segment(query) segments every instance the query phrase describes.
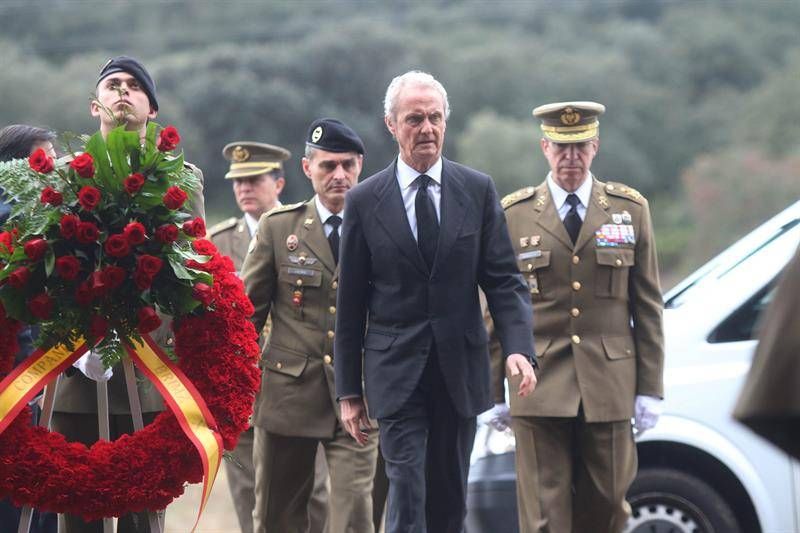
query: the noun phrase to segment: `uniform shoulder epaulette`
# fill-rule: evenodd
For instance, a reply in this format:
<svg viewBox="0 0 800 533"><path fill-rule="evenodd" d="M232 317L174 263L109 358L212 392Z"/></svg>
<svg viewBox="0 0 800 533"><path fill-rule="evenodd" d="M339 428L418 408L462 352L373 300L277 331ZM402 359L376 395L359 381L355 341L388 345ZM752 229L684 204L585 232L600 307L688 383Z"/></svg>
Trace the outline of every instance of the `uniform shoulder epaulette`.
<svg viewBox="0 0 800 533"><path fill-rule="evenodd" d="M534 196L536 191L535 187L531 186L528 186L507 195L501 200L501 204L504 210L508 208L516 203Z"/></svg>
<svg viewBox="0 0 800 533"><path fill-rule="evenodd" d="M230 217L230 218L220 222L211 227L208 231L209 236L213 236L219 233L232 228L236 226L239 220L235 217Z"/></svg>
<svg viewBox="0 0 800 533"><path fill-rule="evenodd" d="M288 204L275 207L266 213L266 216L272 216L276 214L281 213L292 211L297 209L305 205L305 202L302 201L297 203L292 204Z"/></svg>
<svg viewBox="0 0 800 533"><path fill-rule="evenodd" d="M605 189L606 193L612 195L628 199L638 203L643 203L644 197L636 189L617 182L606 182Z"/></svg>

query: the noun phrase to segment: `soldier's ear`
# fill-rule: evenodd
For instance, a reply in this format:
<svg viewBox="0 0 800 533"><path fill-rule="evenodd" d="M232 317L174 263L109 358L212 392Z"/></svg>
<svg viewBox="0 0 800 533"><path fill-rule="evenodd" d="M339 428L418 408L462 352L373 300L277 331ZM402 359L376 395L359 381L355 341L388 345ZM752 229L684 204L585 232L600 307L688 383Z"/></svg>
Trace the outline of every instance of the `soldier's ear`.
<svg viewBox="0 0 800 533"><path fill-rule="evenodd" d="M304 174L310 179L311 179L310 165L310 161L307 157L303 157L301 163Z"/></svg>

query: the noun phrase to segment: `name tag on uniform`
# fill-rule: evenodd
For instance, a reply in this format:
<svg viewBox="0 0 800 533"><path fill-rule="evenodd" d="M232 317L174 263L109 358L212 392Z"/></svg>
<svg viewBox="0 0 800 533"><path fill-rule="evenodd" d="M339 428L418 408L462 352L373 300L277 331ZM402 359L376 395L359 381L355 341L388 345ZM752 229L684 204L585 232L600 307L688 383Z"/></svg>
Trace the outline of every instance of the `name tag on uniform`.
<svg viewBox="0 0 800 533"><path fill-rule="evenodd" d="M636 240L633 226L628 224L603 224L600 229L596 231L596 245L599 247L616 247L627 244L635 244Z"/></svg>
<svg viewBox="0 0 800 533"><path fill-rule="evenodd" d="M316 271L312 269L308 269L293 267L288 267L288 273L291 275L296 275L308 277L312 277L315 275Z"/></svg>
<svg viewBox="0 0 800 533"><path fill-rule="evenodd" d="M518 260L521 261L537 257L540 257L542 254L541 250L535 250L531 251L525 252L518 254Z"/></svg>

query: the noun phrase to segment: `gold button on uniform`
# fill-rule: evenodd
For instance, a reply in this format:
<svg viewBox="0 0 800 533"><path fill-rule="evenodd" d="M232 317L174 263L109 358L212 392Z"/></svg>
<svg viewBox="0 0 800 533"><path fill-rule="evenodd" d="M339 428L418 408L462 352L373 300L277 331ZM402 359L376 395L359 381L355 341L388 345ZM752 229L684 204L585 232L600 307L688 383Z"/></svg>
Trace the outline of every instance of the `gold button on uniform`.
<svg viewBox="0 0 800 533"><path fill-rule="evenodd" d="M333 290L338 288L338 281L333 281L331 286Z"/></svg>
<svg viewBox="0 0 800 533"><path fill-rule="evenodd" d="M576 317L578 317L580 314L580 310L577 308L572 308L570 312L571 316Z"/></svg>
<svg viewBox="0 0 800 533"><path fill-rule="evenodd" d="M580 262L580 258L577 256L573 256L572 259L572 263L575 264L579 264Z"/></svg>
<svg viewBox="0 0 800 533"><path fill-rule="evenodd" d="M529 272L533 270L533 266L530 262L528 265L527 263L527 269Z"/></svg>
<svg viewBox="0 0 800 533"><path fill-rule="evenodd" d="M302 286L303 284L303 283L302 279L297 279L296 281L296 285L298 286Z"/></svg>
<svg viewBox="0 0 800 533"><path fill-rule="evenodd" d="M276 368L279 369L281 369L283 365L282 364L281 362L277 362L276 364Z"/></svg>
<svg viewBox="0 0 800 533"><path fill-rule="evenodd" d="M325 364L329 364L329 366L332 362L332 358L330 355L326 354L323 356L323 360Z"/></svg>
<svg viewBox="0 0 800 533"><path fill-rule="evenodd" d="M335 334L334 331L330 330L327 332L327 336L329 339L333 339Z"/></svg>
<svg viewBox="0 0 800 533"><path fill-rule="evenodd" d="M581 340L579 336L577 335L572 335L571 339L573 343L578 344L580 344Z"/></svg>
<svg viewBox="0 0 800 533"><path fill-rule="evenodd" d="M574 291L579 291L581 288L581 284L579 281L576 281L572 282L572 287Z"/></svg>
<svg viewBox="0 0 800 533"><path fill-rule="evenodd" d="M336 312L336 307L334 306L330 306L329 309L329 313L331 314L335 314Z"/></svg>
<svg viewBox="0 0 800 533"><path fill-rule="evenodd" d="M621 266L622 264L622 260L620 259L616 259L615 261L615 265L617 266Z"/></svg>
<svg viewBox="0 0 800 533"><path fill-rule="evenodd" d="M169 346L172 346L174 343L174 338L170 337L166 340L166 344Z"/></svg>

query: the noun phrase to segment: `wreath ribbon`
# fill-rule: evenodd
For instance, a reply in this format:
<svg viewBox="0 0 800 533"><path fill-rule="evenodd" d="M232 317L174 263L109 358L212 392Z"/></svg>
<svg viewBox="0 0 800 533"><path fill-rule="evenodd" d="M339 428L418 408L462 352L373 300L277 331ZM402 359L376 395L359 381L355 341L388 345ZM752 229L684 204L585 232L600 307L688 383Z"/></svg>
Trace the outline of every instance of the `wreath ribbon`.
<svg viewBox="0 0 800 533"><path fill-rule="evenodd" d="M134 362L151 380L162 395L174 414L181 428L200 453L204 473L204 483L201 502L196 521L192 531L196 528L208 499L222 459L223 444L213 416L196 388L186 376L168 357L148 335L143 335L143 344L132 340L134 347L127 347L127 351ZM46 385L90 349L81 338L77 343L79 347L74 351L61 344L46 350L38 349L0 383L0 434L6 429L30 400Z"/></svg>

